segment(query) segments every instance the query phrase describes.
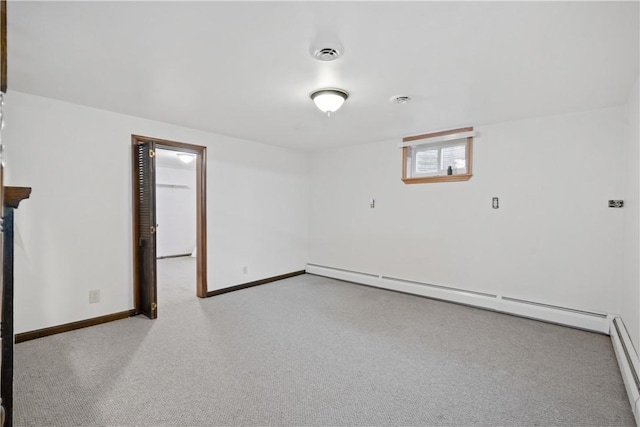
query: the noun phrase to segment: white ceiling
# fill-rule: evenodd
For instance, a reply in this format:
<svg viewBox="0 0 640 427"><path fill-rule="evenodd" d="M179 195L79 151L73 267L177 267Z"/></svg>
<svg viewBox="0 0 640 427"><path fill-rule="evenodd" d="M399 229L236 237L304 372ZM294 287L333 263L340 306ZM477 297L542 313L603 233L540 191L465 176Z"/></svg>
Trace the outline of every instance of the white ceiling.
<svg viewBox="0 0 640 427"><path fill-rule="evenodd" d="M639 71L639 2L158 2L8 2L9 89L199 129L299 149L313 149L389 139L455 127L486 124L520 118L586 110L623 104ZM314 107L308 94L324 85L343 88L352 94L342 108L329 119ZM308 53L311 45L320 42L342 43L345 55L333 63L318 62ZM413 96L413 103L393 105L388 98L399 93Z"/></svg>

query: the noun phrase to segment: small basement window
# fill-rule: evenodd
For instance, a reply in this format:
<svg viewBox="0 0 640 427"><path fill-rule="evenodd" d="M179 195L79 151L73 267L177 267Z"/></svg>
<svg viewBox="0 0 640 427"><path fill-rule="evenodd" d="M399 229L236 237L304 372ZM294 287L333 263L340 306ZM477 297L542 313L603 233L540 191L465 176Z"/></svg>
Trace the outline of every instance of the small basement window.
<svg viewBox="0 0 640 427"><path fill-rule="evenodd" d="M400 146L403 151L403 175L402 179L406 184L457 181L466 181L471 178L472 154L472 147L474 132L472 127L458 129L403 138L403 142Z"/></svg>

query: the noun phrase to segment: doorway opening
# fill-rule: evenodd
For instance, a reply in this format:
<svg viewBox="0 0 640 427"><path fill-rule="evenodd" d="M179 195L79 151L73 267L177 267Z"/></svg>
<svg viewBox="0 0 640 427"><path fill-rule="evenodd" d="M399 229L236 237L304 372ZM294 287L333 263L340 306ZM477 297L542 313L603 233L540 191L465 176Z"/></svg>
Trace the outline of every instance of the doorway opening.
<svg viewBox="0 0 640 427"><path fill-rule="evenodd" d="M133 261L134 307L137 314L143 314L152 319L156 318L158 314L157 285L157 242L158 230L157 213L157 184L162 184L156 180L158 150L164 150L176 153L180 153L193 157L195 165L195 224L196 234L194 251L196 264L196 296L203 298L207 297L206 242L206 147L161 139L132 135L132 156L133 216Z"/></svg>
<svg viewBox="0 0 640 427"><path fill-rule="evenodd" d="M168 150L156 145L156 221L158 225L156 231L156 257L158 301L162 304L164 314L169 305L178 304L183 301L192 299L196 280L196 173L195 154Z"/></svg>

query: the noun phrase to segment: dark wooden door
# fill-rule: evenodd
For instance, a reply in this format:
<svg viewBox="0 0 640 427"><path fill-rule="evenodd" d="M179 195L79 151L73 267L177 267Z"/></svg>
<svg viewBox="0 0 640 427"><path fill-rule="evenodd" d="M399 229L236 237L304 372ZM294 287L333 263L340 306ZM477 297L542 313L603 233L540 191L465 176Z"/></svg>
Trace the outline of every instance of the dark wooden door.
<svg viewBox="0 0 640 427"><path fill-rule="evenodd" d="M155 142L142 142L134 146L134 158L137 162L137 188L136 207L138 220L137 235L137 267L138 281L137 294L139 312L154 320L157 316L157 288L156 265L156 205L155 182Z"/></svg>
<svg viewBox="0 0 640 427"><path fill-rule="evenodd" d="M2 400L2 406L5 410L4 427L11 427L13 422L13 380L14 366L13 362L14 334L14 276L13 272L14 260L14 212L21 200L28 198L31 192L31 188L23 187L4 187L3 206L4 215L2 225L3 242L2 279L2 306L0 336L2 337L0 372L1 372L0 391L0 396Z"/></svg>

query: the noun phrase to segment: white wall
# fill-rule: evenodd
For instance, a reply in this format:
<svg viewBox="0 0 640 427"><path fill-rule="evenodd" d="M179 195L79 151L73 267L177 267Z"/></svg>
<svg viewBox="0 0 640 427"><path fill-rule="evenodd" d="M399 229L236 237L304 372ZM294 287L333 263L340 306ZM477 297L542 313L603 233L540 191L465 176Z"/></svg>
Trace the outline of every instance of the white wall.
<svg viewBox="0 0 640 427"><path fill-rule="evenodd" d="M624 217L624 235L623 244L624 262L621 300L621 317L630 335L636 351L640 350L640 215L640 174L639 170L640 166L639 106L639 85L637 79L635 84L631 90L628 101L626 113L626 145L625 149L626 167L626 183Z"/></svg>
<svg viewBox="0 0 640 427"><path fill-rule="evenodd" d="M195 248L196 240L196 177L195 162L191 162L192 169L178 169L156 165L156 181L158 185L156 189L156 221L159 226L157 230L157 257L191 254Z"/></svg>
<svg viewBox="0 0 640 427"><path fill-rule="evenodd" d="M607 208L608 199L622 198L624 193L624 174L621 107L603 110L475 127L480 135L474 142L473 178L467 182L405 185L401 180L401 152L396 146L399 141L386 141L313 153L311 164L310 263L483 292L578 309L616 313L620 310L622 210ZM500 198L500 210L491 209L491 199L494 195ZM369 209L369 198L376 198L376 208Z"/></svg>
<svg viewBox="0 0 640 427"><path fill-rule="evenodd" d="M31 199L23 202L16 214L15 326L18 333L132 309L131 156L131 133L207 146L208 250L208 278L210 290L303 269L307 258L308 189L306 156L293 151L109 112L16 92L9 91L5 101L6 127L2 142L6 144L7 185L34 187ZM89 305L88 296L91 289L101 289L101 303ZM248 266L248 274L242 274L242 266Z"/></svg>
<svg viewBox="0 0 640 427"><path fill-rule="evenodd" d="M136 134L208 146L208 258L210 290L302 269L307 262L503 295L562 306L613 313L621 312L638 345L637 315L637 256L628 250L632 240L623 240L623 231L637 234L638 215L633 219L633 194L633 167L624 167L628 141L637 141L637 115L634 135L624 137L623 107L475 127L480 133L474 145L474 176L469 182L407 185L400 181L401 154L394 140L304 154L298 152L10 91L6 98L6 132L7 185L33 186L32 198L23 202L16 216L16 329L18 333L127 310L132 307L130 137ZM614 197L627 200L626 209L609 209L606 202ZM91 289L101 289L101 303L88 305L88 294ZM501 209L491 210L492 196L500 196ZM630 108L637 108L637 95L630 97ZM367 207L370 197L376 198L376 209ZM633 262L623 264L623 251Z"/></svg>

